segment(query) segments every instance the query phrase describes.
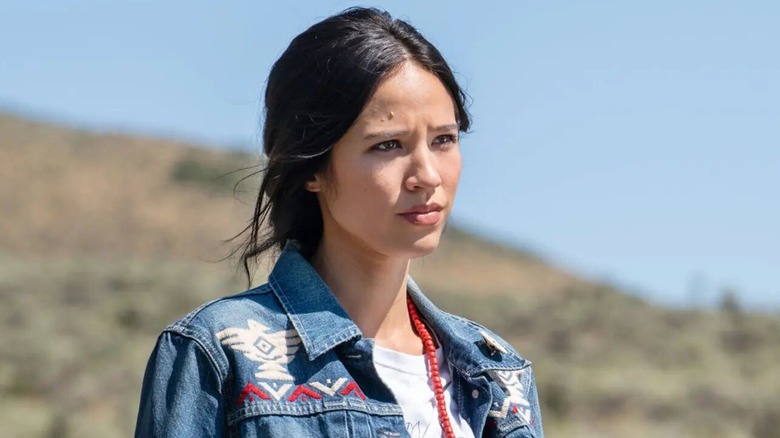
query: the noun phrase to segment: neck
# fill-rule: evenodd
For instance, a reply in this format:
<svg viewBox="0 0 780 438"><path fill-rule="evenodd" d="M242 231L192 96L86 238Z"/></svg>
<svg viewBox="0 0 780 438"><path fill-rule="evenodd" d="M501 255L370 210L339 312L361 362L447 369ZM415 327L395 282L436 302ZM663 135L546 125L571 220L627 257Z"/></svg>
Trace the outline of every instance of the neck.
<svg viewBox="0 0 780 438"><path fill-rule="evenodd" d="M324 235L317 250L312 258L312 264L350 317L361 330L364 337L374 338L376 345L411 354L422 354L422 347L420 342L413 330L406 303L406 279L409 268L409 259L394 259L352 245L336 244Z"/></svg>

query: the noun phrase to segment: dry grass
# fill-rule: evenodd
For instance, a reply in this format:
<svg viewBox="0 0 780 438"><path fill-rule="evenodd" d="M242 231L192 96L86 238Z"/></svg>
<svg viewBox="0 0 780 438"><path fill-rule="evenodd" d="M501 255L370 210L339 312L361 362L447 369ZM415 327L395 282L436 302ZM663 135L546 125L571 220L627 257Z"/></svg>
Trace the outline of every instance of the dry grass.
<svg viewBox="0 0 780 438"><path fill-rule="evenodd" d="M237 201L229 190L204 190L202 185L174 182L174 170L183 163L194 160L219 169L238 169L254 164L247 154L201 150L174 142L82 132L0 116L0 210L0 229L9 231L0 233L0 249L21 254L136 254L165 256L214 258L225 253L218 243L242 229L252 198L249 194L241 197L243 202ZM224 186L223 180L214 178L213 185Z"/></svg>

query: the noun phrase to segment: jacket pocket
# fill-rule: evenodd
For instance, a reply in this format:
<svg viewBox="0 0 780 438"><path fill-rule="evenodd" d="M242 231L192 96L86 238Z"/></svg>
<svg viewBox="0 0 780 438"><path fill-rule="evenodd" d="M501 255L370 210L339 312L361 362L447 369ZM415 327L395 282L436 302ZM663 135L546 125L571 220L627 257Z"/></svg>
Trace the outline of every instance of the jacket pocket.
<svg viewBox="0 0 780 438"><path fill-rule="evenodd" d="M397 406L353 400L317 400L291 404L266 401L248 404L228 414L228 426L231 437L295 438L324 437L377 437L376 430L392 431L399 424L403 426L402 413Z"/></svg>

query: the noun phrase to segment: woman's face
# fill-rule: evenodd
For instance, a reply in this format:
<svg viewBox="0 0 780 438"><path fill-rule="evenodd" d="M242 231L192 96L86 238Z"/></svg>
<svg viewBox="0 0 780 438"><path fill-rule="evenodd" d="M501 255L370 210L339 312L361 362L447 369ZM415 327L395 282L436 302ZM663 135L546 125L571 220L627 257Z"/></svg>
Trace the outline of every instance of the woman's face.
<svg viewBox="0 0 780 438"><path fill-rule="evenodd" d="M334 146L329 169L311 180L306 188L317 193L323 215L324 237L331 243L346 245L381 256L411 258L422 256L435 249L452 207L461 169L461 158L458 142L458 129L452 97L437 77L413 63L405 63L394 73L382 81L354 124Z"/></svg>

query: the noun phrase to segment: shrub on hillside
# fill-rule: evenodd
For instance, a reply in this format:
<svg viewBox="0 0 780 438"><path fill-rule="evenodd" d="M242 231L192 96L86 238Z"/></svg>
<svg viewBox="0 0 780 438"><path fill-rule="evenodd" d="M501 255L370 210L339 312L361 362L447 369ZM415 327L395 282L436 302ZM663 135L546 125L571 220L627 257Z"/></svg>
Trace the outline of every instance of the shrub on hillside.
<svg viewBox="0 0 780 438"><path fill-rule="evenodd" d="M207 157L201 157L196 154L189 154L176 162L171 166L170 177L173 182L187 185L192 184L219 193L228 193L238 188L239 184L254 171L250 168L253 163L244 153L229 158L211 159Z"/></svg>

